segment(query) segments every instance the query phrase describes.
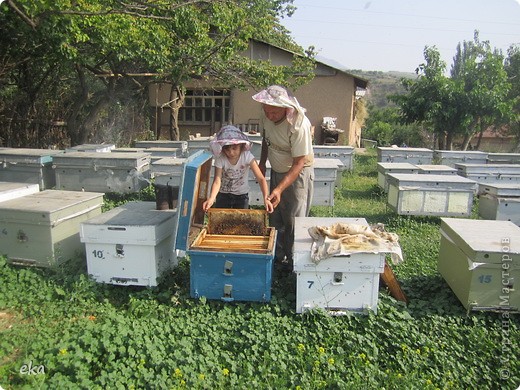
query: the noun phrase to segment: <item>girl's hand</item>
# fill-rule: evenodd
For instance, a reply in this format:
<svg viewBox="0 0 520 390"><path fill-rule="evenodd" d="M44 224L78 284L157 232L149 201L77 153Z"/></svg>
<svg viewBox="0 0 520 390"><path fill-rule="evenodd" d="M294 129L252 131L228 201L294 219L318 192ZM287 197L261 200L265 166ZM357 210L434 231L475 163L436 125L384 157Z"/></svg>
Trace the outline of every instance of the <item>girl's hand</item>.
<svg viewBox="0 0 520 390"><path fill-rule="evenodd" d="M215 200L210 198L207 199L207 200L203 202L202 208L205 212L213 205Z"/></svg>

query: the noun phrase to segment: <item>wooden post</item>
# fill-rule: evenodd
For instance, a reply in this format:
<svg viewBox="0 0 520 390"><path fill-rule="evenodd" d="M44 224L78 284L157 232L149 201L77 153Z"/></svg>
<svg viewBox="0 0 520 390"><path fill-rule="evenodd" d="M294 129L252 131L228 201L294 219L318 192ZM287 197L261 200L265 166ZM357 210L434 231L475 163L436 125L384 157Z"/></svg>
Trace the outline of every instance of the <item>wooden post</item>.
<svg viewBox="0 0 520 390"><path fill-rule="evenodd" d="M402 290L392 270L385 260L384 272L381 277L383 282L388 288L392 297L398 300L403 302L408 303L408 299Z"/></svg>

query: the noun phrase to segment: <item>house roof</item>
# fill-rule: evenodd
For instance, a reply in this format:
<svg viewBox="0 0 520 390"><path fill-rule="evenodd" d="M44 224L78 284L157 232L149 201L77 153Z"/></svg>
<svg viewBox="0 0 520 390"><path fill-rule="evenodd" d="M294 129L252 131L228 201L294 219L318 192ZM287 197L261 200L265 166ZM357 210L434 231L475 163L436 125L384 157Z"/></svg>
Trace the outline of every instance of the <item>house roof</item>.
<svg viewBox="0 0 520 390"><path fill-rule="evenodd" d="M319 60L315 58L314 60L315 62L339 72L346 74L350 76L354 79L355 85L357 88L366 89L368 86L369 81L368 80L352 74L348 72L343 69L338 68L337 66L333 65L325 59L321 59ZM301 56L303 55L293 51L271 43L262 40L256 39L252 39L250 40L265 44L294 55Z"/></svg>

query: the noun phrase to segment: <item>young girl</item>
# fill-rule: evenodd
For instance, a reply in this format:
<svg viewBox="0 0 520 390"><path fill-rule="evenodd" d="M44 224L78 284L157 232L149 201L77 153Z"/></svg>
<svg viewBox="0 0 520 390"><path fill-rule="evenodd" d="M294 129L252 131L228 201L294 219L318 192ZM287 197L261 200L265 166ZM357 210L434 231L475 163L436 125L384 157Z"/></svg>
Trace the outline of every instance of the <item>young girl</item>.
<svg viewBox="0 0 520 390"><path fill-rule="evenodd" d="M203 204L203 210L206 211L214 204L215 208L249 208L249 187L248 178L249 168L253 172L260 186L264 199L264 203L267 213L273 212L273 205L267 198L269 194L268 186L265 178L261 172L255 158L250 151L251 144L247 136L234 126L229 125L223 127L217 134L215 138L210 143L210 148L215 158L215 168L214 179L208 199Z"/></svg>

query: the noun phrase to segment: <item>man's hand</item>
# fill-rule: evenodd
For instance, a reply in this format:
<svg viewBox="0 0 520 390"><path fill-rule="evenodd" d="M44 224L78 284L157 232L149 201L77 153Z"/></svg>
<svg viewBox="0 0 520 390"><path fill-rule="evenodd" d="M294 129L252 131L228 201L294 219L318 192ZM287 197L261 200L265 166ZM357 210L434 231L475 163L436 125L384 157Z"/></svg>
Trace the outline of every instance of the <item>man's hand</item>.
<svg viewBox="0 0 520 390"><path fill-rule="evenodd" d="M276 208L280 202L281 200L281 194L280 190L275 188L267 198L272 204L274 209L275 208Z"/></svg>

